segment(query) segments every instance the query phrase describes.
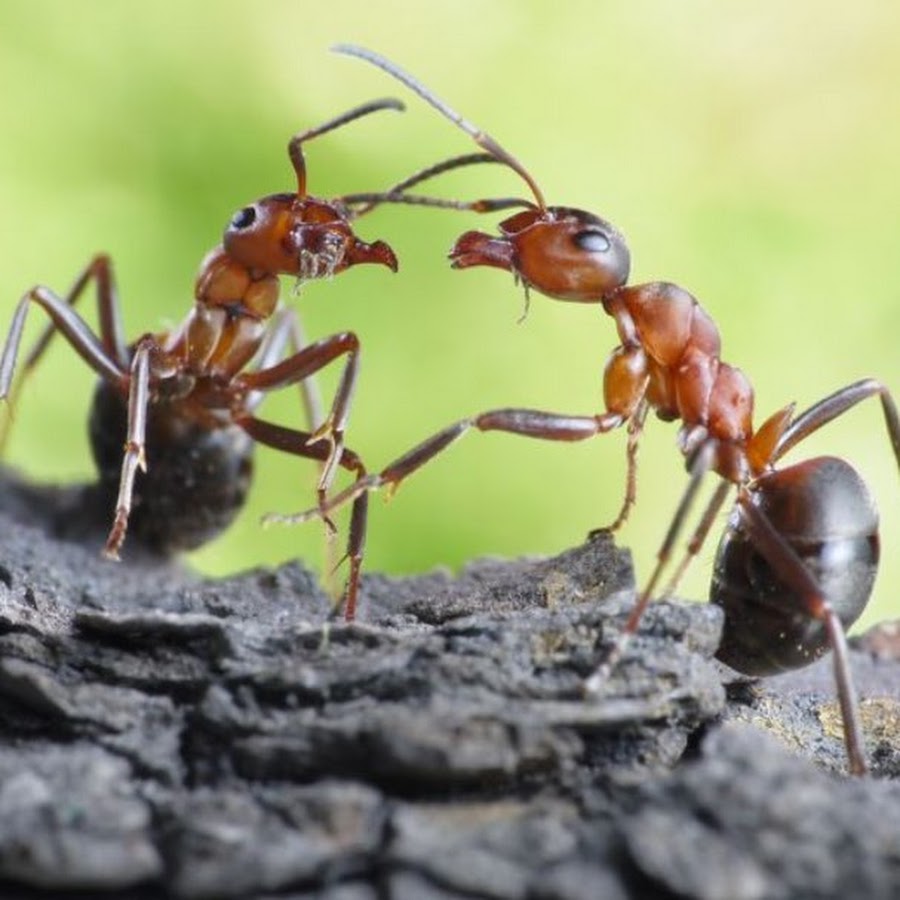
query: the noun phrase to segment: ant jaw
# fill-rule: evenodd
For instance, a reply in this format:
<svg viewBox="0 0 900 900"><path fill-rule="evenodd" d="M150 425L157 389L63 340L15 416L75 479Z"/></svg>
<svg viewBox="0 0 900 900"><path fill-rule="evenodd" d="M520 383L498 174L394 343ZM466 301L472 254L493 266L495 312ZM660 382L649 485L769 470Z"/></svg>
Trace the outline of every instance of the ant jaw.
<svg viewBox="0 0 900 900"><path fill-rule="evenodd" d="M495 267L511 273L516 287L522 287L524 292L524 305L522 313L518 319L517 324L523 323L527 317L530 307L530 289L532 285L516 264L514 246L506 237L498 237L475 231L471 231L462 235L451 250L449 256L452 268L459 269L481 266Z"/></svg>
<svg viewBox="0 0 900 900"><path fill-rule="evenodd" d="M370 244L355 238L347 251L344 262L345 267L360 264L372 263L384 265L396 274L398 268L398 260L393 250L386 242L378 240Z"/></svg>
<svg viewBox="0 0 900 900"><path fill-rule="evenodd" d="M398 261L392 249L382 240L370 244L360 240L354 235L328 230L323 234L312 232L307 228L304 234L295 240L296 264L288 274L296 274L300 284L314 280L331 277L354 265L373 263L383 265L396 272L398 268Z"/></svg>
<svg viewBox="0 0 900 900"><path fill-rule="evenodd" d="M512 244L506 239L471 230L460 237L449 253L452 268L459 269L480 266L489 266L499 268L517 274L517 270L514 264L514 252Z"/></svg>

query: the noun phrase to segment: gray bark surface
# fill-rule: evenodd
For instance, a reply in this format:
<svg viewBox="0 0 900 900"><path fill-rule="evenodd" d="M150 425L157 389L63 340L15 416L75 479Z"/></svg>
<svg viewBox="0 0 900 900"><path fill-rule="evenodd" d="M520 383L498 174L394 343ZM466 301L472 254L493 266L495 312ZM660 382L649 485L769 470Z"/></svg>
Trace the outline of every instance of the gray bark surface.
<svg viewBox="0 0 900 900"><path fill-rule="evenodd" d="M366 574L359 622L328 621L329 602L311 573L297 562L219 580L205 579L131 547L119 566L100 559L104 525L93 516L90 489L35 489L6 474L0 482L0 897L243 898L579 900L583 898L764 898L900 896L900 814L897 637L888 627L868 637L853 653L875 778L847 779L827 659L804 672L752 686L732 679L712 658L719 638L719 611L705 604L656 603L598 697L584 700L579 686L610 647L634 599L629 555L602 536L547 560L475 561L456 577L440 572L402 579Z"/></svg>

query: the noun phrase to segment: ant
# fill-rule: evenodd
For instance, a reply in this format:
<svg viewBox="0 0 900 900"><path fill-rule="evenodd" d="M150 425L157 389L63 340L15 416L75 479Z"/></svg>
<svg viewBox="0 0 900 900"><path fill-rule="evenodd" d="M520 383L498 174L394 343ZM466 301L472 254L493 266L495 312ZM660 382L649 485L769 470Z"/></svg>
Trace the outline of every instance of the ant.
<svg viewBox="0 0 900 900"><path fill-rule="evenodd" d="M351 221L366 210L352 212L339 198L328 201L309 195L303 146L307 141L379 110L404 110L402 102L389 98L368 102L289 139L288 152L297 180L297 191L268 195L240 209L230 220L220 245L206 254L195 281L195 306L174 330L145 334L129 345L125 342L111 261L103 253L92 259L63 298L45 286L32 287L18 303L0 359L0 399L9 400L26 316L33 303L43 308L51 320L24 361L23 376L35 366L57 330L99 377L91 407L89 431L103 498L115 513L102 553L116 561L129 528L151 547L164 552L195 548L228 526L244 503L251 476L253 441L321 463L318 494L322 503L339 465L361 478L366 471L358 455L344 446L344 433L358 370L360 345L354 332L340 332L305 346L296 313L279 305L279 275L294 275L300 283L331 276L360 264L381 264L396 272L399 263L386 242L365 243L352 232ZM312 432L288 428L257 418L255 412L267 392L300 383ZM347 357L329 415L322 421L308 378L342 355ZM351 609L365 534L366 503L354 504L347 553L352 563L347 589ZM93 281L96 286L100 335L95 334L73 308ZM398 186L418 183L415 175Z"/></svg>
<svg viewBox="0 0 900 900"><path fill-rule="evenodd" d="M671 557L705 475L712 470L721 479L662 595L668 597L703 544L732 488L736 490L735 504L717 553L710 599L725 610L724 632L718 658L745 675L766 675L807 665L831 648L849 766L854 775L867 772L857 701L848 661L845 631L864 610L874 581L879 552L876 509L864 481L848 463L835 457L814 458L779 470L777 463L796 444L867 398L879 396L893 452L900 466L900 419L889 389L876 379L863 379L840 389L796 416L790 403L753 428L753 389L745 374L720 358L720 336L712 319L687 290L667 282L627 285L631 258L623 235L606 220L578 208L548 206L531 174L495 140L463 118L418 81L379 54L344 44L333 49L376 65L407 86L473 138L487 154L520 174L534 197L518 203L526 208L501 222L498 236L470 230L459 238L449 254L454 269L488 266L510 271L517 282L554 300L600 304L615 322L620 342L607 359L603 383L605 412L587 416L526 409L496 409L462 419L430 437L377 473L364 476L317 508L286 518L302 521L324 515L370 491L398 485L469 430L498 431L553 441L582 441L624 426L627 431L627 472L624 504L607 532L621 528L635 502L638 440L650 409L663 421L681 421L676 444L686 459L689 480L659 550L654 568L606 661L582 683L586 695L596 694L637 628ZM423 197L387 195L380 201L444 205L481 212L499 208L490 200L449 204Z"/></svg>

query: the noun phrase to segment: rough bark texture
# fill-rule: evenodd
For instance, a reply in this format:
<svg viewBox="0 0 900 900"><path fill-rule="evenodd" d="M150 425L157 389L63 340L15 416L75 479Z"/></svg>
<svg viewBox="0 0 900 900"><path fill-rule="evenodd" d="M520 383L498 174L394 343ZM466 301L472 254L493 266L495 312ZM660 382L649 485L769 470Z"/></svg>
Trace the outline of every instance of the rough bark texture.
<svg viewBox="0 0 900 900"><path fill-rule="evenodd" d="M359 623L328 622L329 601L298 562L212 582L130 547L121 566L100 560L103 531L89 489L37 490L6 476L0 483L0 897L108 896L115 898L323 898L338 900L486 897L567 900L582 898L777 898L900 895L900 814L897 634L885 627L852 653L876 778L847 779L828 663L757 686L731 681L713 660L720 624L718 611L705 604L657 603L598 698L582 699L579 685L608 649L634 597L628 555L602 536L550 560L476 561L456 578L440 573L405 579L366 575Z"/></svg>

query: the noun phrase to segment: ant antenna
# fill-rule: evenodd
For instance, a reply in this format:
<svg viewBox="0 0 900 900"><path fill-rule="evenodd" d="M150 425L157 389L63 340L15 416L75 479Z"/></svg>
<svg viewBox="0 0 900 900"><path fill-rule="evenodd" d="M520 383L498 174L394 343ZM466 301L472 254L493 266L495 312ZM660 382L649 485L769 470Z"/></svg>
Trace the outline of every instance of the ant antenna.
<svg viewBox="0 0 900 900"><path fill-rule="evenodd" d="M297 194L300 199L306 198L306 169L302 146L304 142L340 127L354 120L374 112L386 109L393 109L399 111L405 111L405 104L401 101L394 98L383 98L362 104L320 125L291 137L288 147L289 156L298 178L298 187Z"/></svg>
<svg viewBox="0 0 900 900"><path fill-rule="evenodd" d="M545 211L547 207L542 193L534 180L522 164L489 135L465 119L452 108L408 73L381 55L360 46L347 44L339 44L330 48L335 52L360 58L382 69L405 85L472 137L474 141L498 161L507 165L519 174L531 189L540 211Z"/></svg>
<svg viewBox="0 0 900 900"><path fill-rule="evenodd" d="M532 201L516 198L491 198L472 201L464 201L404 193L410 188L445 172L466 166L485 163L497 164L503 161L488 153L473 153L453 157L434 164L406 178L384 191L349 194L339 199L347 207L359 207L350 211L352 218L358 218L384 203L417 205L449 209L474 211L481 213L516 207L536 208Z"/></svg>

